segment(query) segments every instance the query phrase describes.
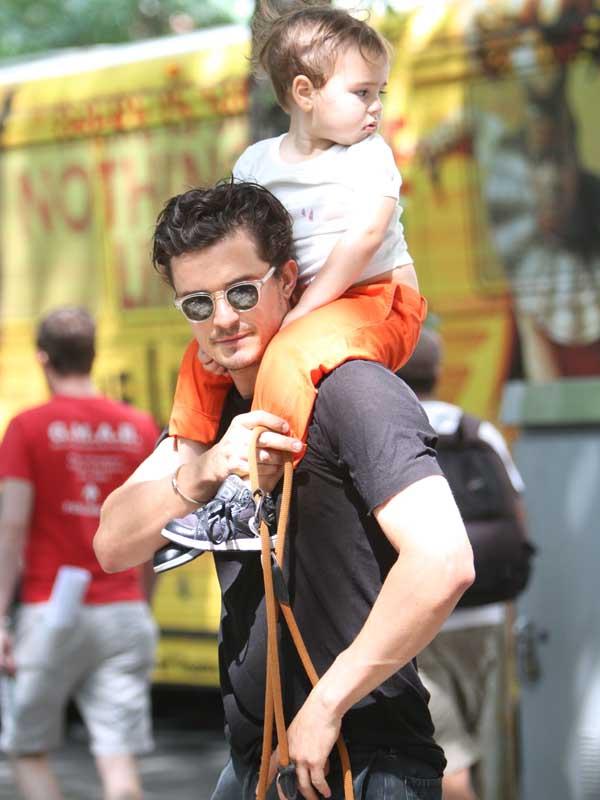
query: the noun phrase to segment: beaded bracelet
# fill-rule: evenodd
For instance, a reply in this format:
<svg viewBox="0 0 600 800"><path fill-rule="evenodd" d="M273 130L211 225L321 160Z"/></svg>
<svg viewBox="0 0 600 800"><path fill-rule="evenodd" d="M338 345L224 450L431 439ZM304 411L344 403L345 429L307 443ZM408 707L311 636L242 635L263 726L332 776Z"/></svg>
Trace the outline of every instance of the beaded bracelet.
<svg viewBox="0 0 600 800"><path fill-rule="evenodd" d="M177 482L178 474L183 465L182 463L175 471L171 478L171 484L173 489L176 494L189 503L194 505L198 507L199 506L203 505L203 501L196 500L183 492L180 488Z"/></svg>

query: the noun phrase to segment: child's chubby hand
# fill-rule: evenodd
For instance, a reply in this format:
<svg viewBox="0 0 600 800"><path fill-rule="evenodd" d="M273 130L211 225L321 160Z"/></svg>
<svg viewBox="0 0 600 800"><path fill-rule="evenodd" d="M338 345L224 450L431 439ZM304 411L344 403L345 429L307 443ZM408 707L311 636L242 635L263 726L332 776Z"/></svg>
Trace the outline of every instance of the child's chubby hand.
<svg viewBox="0 0 600 800"><path fill-rule="evenodd" d="M227 375L227 370L215 361L204 351L199 346L197 356L203 367L209 372L218 375Z"/></svg>

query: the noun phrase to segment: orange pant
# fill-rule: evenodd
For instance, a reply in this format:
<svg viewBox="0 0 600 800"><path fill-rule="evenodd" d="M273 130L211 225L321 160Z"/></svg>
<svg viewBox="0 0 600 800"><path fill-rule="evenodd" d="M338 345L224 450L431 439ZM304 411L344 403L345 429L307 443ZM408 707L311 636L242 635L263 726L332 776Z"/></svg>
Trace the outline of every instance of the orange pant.
<svg viewBox="0 0 600 800"><path fill-rule="evenodd" d="M354 359L378 361L395 371L407 361L416 345L421 327L426 315L426 301L413 289L403 284L375 283L349 289L343 296L296 321L275 336L265 351L257 378L252 407L273 413L287 420L296 436L305 441L319 381L341 363ZM227 376L217 376L206 371L197 357L198 344L194 340L187 348L180 369L168 433L210 444L215 440L224 401L232 380Z"/></svg>

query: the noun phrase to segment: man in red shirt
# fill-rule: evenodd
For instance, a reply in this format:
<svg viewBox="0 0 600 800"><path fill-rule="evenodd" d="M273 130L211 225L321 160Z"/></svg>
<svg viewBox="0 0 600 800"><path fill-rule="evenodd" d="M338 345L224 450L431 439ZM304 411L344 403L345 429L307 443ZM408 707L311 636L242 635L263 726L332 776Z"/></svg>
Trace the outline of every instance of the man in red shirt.
<svg viewBox="0 0 600 800"><path fill-rule="evenodd" d="M152 749L149 685L155 646L155 626L148 609L140 570L131 569L115 574L105 574L94 556L92 542L103 501L152 450L159 432L151 416L99 395L90 376L95 353L95 325L87 310L63 307L44 317L37 332L38 359L45 375L52 399L12 418L0 447L0 477L3 481L0 519L0 669L3 673L1 748L10 756L16 782L25 800L62 800L61 792L47 754L60 743L65 704L73 697L86 723L106 800L137 800L142 796L135 755ZM10 613L19 586L13 632Z"/></svg>

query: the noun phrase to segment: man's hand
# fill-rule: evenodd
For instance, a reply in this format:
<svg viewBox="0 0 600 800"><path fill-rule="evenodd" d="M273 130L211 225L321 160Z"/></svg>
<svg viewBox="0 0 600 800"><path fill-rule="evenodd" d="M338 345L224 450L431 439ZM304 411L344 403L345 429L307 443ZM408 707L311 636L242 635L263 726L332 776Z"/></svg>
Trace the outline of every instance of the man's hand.
<svg viewBox="0 0 600 800"><path fill-rule="evenodd" d="M0 629L0 672L11 676L15 674L16 667L15 666L13 644L13 637L11 632L3 625Z"/></svg>
<svg viewBox="0 0 600 800"><path fill-rule="evenodd" d="M228 374L228 370L220 365L198 346L197 358L207 371L217 375L224 375Z"/></svg>
<svg viewBox="0 0 600 800"><path fill-rule="evenodd" d="M220 482L228 475L234 473L246 478L249 474L249 463L248 456L252 433L256 427L265 427L269 429L260 434L258 441L257 455L259 478L263 489L270 490L275 486L281 476L283 465L290 455L297 455L305 447L300 440L289 435L289 426L286 421L270 413L257 410L239 415L233 419L227 431L220 441L212 447L206 456L210 462L210 469Z"/></svg>
<svg viewBox="0 0 600 800"><path fill-rule="evenodd" d="M329 756L340 734L341 718L330 711L320 699L317 690L313 690L287 730L290 759L295 765L299 792L306 800L319 800L318 792L322 797L331 798L331 791L325 777L329 770ZM270 768L269 783L275 779L278 762L278 750L273 753ZM279 787L278 792L280 800L286 800Z"/></svg>

